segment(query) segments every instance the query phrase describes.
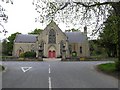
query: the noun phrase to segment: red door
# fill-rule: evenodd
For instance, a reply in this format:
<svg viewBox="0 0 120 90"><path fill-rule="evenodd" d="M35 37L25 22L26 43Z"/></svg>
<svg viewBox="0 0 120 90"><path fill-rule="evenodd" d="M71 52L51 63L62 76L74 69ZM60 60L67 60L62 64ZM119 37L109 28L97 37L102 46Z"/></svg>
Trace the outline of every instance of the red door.
<svg viewBox="0 0 120 90"><path fill-rule="evenodd" d="M51 58L53 58L53 51L51 51Z"/></svg>
<svg viewBox="0 0 120 90"><path fill-rule="evenodd" d="M56 56L56 52L55 51L51 51L51 49L48 53L48 57L51 58L55 58Z"/></svg>
<svg viewBox="0 0 120 90"><path fill-rule="evenodd" d="M51 58L51 49L48 53L48 57Z"/></svg>

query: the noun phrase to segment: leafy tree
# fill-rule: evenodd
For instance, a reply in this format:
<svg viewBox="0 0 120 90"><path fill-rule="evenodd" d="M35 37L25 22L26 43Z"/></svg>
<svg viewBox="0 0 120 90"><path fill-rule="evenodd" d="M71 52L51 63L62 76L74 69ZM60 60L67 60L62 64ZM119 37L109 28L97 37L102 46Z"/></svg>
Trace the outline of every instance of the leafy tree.
<svg viewBox="0 0 120 90"><path fill-rule="evenodd" d="M17 34L22 34L18 32L17 32L13 34L10 35L12 36L10 36L6 39L3 40L2 45L2 54L6 56L10 55L11 57L12 54L14 42L15 39Z"/></svg>
<svg viewBox="0 0 120 90"><path fill-rule="evenodd" d="M36 28L35 30L27 34L40 34L43 30L42 29L38 29Z"/></svg>
<svg viewBox="0 0 120 90"><path fill-rule="evenodd" d="M22 34L18 32L17 32L13 34L10 34L12 35L8 37L8 42L9 40L8 44L8 48L9 52L8 51L9 55L12 55L13 47L14 41L17 34Z"/></svg>
<svg viewBox="0 0 120 90"><path fill-rule="evenodd" d="M89 41L90 49L90 55L93 56L97 56L101 55L102 57L105 56L104 48L100 47L99 42L98 40L91 40Z"/></svg>
<svg viewBox="0 0 120 90"><path fill-rule="evenodd" d="M80 30L76 29L74 29L74 28L70 30L73 32L78 32Z"/></svg>
<svg viewBox="0 0 120 90"><path fill-rule="evenodd" d="M113 57L117 56L117 46L118 48L117 44L118 40L116 39L118 38L117 35L118 37L117 33L117 29L118 29L116 25L116 23L118 23L117 19L116 21L116 17L113 13L113 15L109 16L106 22L105 21L105 26L103 30L100 34L100 38L99 42L101 45L101 46L105 48L108 54L108 56Z"/></svg>
<svg viewBox="0 0 120 90"><path fill-rule="evenodd" d="M8 55L7 43L8 43L6 39L4 39L2 43L2 55Z"/></svg>
<svg viewBox="0 0 120 90"><path fill-rule="evenodd" d="M73 29L65 30L65 32L78 32L79 30L80 29L76 29L72 28Z"/></svg>
<svg viewBox="0 0 120 90"><path fill-rule="evenodd" d="M72 22L74 24L78 21L79 23L77 24L83 24L81 23L85 22L85 24L90 25L92 24L96 24L95 29L94 27L93 32L94 34L101 30L103 28L104 24L99 21L103 21L102 20L104 21L108 17L110 12L113 11L114 11L116 18L118 21L118 23L116 23L118 38L117 37L118 41L117 43L118 49L118 53L119 57L118 55L119 60L117 66L118 66L118 70L120 70L120 38L119 40L120 36L120 17L119 19L120 15L120 1L116 2L112 2L112 0L106 1L99 2L99 1L100 0L96 1L93 0L93 2L89 1L91 2L79 2L72 0L74 1L68 2L59 2L61 1L55 2L45 1L43 0L42 2L39 0L36 1L38 2L33 2L33 5L36 5L36 9L35 10L40 14L38 18L35 19L41 23L45 22L46 20L48 21L53 20L67 22L65 23ZM93 22L91 21L96 20ZM33 0L35 1L37 0ZM74 22L75 19L75 23Z"/></svg>

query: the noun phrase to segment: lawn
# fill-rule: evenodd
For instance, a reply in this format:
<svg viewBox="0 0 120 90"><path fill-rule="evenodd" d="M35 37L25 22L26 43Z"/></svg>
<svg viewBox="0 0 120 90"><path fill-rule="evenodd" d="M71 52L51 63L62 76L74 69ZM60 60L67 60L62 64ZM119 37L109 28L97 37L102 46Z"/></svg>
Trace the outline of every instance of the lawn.
<svg viewBox="0 0 120 90"><path fill-rule="evenodd" d="M118 76L118 71L116 71L116 68L115 63L104 63L106 64L101 64L97 66L99 71L103 71L101 72L111 75L120 79L120 76Z"/></svg>
<svg viewBox="0 0 120 90"><path fill-rule="evenodd" d="M104 71L110 73L115 72L116 69L115 64L116 63L105 63L107 64L102 64L98 65L98 68L102 71Z"/></svg>

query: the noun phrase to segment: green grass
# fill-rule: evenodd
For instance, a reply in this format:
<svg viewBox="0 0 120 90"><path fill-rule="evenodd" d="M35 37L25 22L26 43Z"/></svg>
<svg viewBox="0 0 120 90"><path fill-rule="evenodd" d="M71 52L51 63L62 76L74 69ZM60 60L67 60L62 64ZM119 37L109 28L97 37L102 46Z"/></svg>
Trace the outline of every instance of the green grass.
<svg viewBox="0 0 120 90"><path fill-rule="evenodd" d="M101 71L106 74L113 76L118 79L120 79L120 72L118 70L117 72L116 63L107 63L105 64L101 64L97 66L97 70Z"/></svg>
<svg viewBox="0 0 120 90"><path fill-rule="evenodd" d="M102 64L98 65L98 69L100 69L100 70L108 73L112 73L116 71L115 63L105 63L107 64Z"/></svg>

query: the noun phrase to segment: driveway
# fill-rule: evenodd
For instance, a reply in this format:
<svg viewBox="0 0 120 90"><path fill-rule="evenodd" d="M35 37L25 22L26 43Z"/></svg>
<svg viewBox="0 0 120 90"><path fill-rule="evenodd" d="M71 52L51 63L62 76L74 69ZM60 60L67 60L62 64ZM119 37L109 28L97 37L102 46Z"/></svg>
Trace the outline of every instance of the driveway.
<svg viewBox="0 0 120 90"><path fill-rule="evenodd" d="M27 62L16 62L10 61L8 62L3 62L3 65L8 68L7 69L4 73L3 71L2 80L2 84L3 88L50 88L48 89L57 88L118 88L118 80L115 78L99 72L95 70L95 66L98 64L103 63L107 63L104 61L95 61L88 62L90 61L83 62L85 61L77 62L62 62L58 61L52 62L54 61L48 62ZM26 72L24 72L22 71L21 67L32 67L31 69Z"/></svg>

